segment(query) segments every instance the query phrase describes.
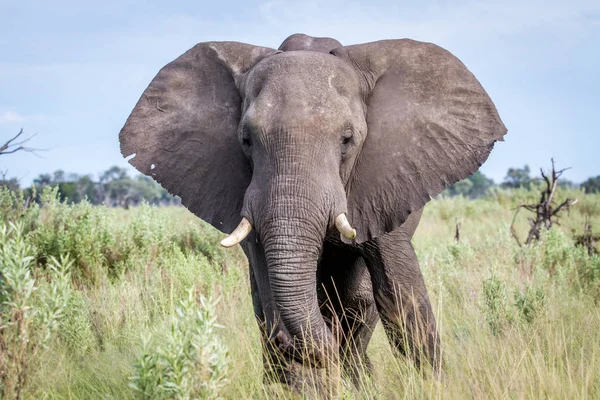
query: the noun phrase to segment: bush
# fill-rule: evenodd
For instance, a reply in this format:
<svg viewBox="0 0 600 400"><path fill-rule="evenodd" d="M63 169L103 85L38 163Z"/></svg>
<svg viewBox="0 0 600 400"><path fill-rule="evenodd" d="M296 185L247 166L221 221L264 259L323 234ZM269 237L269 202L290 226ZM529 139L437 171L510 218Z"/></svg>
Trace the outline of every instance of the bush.
<svg viewBox="0 0 600 400"><path fill-rule="evenodd" d="M38 351L53 339L63 317L71 294L69 263L65 257L59 261L51 257L48 267L47 281L35 279L31 271L33 247L25 240L22 225L10 223L9 227L3 226L0 230L0 393L2 398L21 398L26 385L30 367L38 355Z"/></svg>
<svg viewBox="0 0 600 400"><path fill-rule="evenodd" d="M218 327L215 315L216 302L200 297L201 308L197 307L194 298L194 290L190 289L188 298L179 302L176 308L176 315L171 321L167 336L162 340L160 345L153 345L147 337L143 341L142 352L137 361L131 385L141 399L164 399L169 398L186 399L193 398L212 399L219 398L220 390L227 382L228 357L226 347L216 338L215 331Z"/></svg>
<svg viewBox="0 0 600 400"><path fill-rule="evenodd" d="M506 326L510 324L513 320L513 318L509 308L508 295L508 290L506 284L497 277L493 276L483 281L482 285L483 289L483 299L482 310L488 325L493 335L497 335L503 332Z"/></svg>
<svg viewBox="0 0 600 400"><path fill-rule="evenodd" d="M539 287L535 287L528 285L521 291L515 291L514 294L515 306L517 310L517 313L521 320L527 323L532 323L542 314L545 306L546 297L543 288Z"/></svg>

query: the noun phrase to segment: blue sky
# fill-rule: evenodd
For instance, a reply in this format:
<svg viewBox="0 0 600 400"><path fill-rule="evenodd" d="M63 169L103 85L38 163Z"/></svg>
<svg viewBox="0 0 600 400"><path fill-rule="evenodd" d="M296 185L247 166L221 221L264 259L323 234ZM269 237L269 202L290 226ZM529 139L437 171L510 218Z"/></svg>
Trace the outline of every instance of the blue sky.
<svg viewBox="0 0 600 400"><path fill-rule="evenodd" d="M43 158L23 153L0 157L0 168L19 178L24 186L41 173L62 169L68 172L97 174L112 165L128 166L119 153L118 133L141 93L160 68L198 42L217 40L233 40L276 48L289 34L301 32L316 36L329 36L349 44L404 37L437 43L457 55L478 78L493 99L509 131L505 142L498 144L481 171L500 182L509 167L529 164L534 171L554 157L559 167L572 166L564 177L579 182L600 173L600 0L410 1L239 1L183 1L179 2L111 0L89 2L68 0L40 1L19 0L13 1L0 0L0 140L10 137L23 127L27 133L37 134L30 145L51 150L41 154Z"/></svg>

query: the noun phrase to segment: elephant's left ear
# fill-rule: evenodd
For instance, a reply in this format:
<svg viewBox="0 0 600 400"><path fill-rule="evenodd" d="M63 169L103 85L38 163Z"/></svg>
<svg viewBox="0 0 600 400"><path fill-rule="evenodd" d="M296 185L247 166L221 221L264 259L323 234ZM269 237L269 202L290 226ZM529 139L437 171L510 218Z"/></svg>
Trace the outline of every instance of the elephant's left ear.
<svg viewBox="0 0 600 400"><path fill-rule="evenodd" d="M122 154L139 171L152 177L172 194L180 196L183 204L196 215L224 233L231 233L240 221L244 195L252 177L250 164L239 144L237 132L242 110L242 96L238 87L245 74L263 59L279 51L236 42L206 42L198 44L162 68L143 93L127 120L119 135Z"/></svg>
<svg viewBox="0 0 600 400"><path fill-rule="evenodd" d="M432 198L454 183L473 174L487 158L495 142L502 139L506 130L491 99L471 72L455 57L447 51L432 44L403 39L383 41L333 49L332 54L345 59L354 66L364 80L367 103L367 117L368 133L348 187L348 212L351 224L357 229L357 242L364 242L391 231L400 226L412 212L418 211Z"/></svg>

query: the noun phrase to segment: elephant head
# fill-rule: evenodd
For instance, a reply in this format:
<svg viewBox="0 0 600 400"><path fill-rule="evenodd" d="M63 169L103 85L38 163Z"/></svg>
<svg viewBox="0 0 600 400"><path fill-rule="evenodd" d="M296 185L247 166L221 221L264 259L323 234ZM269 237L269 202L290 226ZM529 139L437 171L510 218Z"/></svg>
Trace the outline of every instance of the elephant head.
<svg viewBox="0 0 600 400"><path fill-rule="evenodd" d="M486 159L496 140L502 140L506 130L489 96L468 69L448 51L432 44L405 39L383 41L343 47L333 39L314 39L304 35L293 35L282 46L283 51L234 42L200 43L164 67L149 84L120 133L121 151L134 167L158 181L196 215L230 236L224 242L225 246L237 243L253 228L267 260L272 293L286 329L297 340L307 346L309 335L323 346L313 349L316 360L335 342L319 311L316 293L317 265L324 240L337 227L346 242L356 246L393 230L444 188L473 174Z"/></svg>

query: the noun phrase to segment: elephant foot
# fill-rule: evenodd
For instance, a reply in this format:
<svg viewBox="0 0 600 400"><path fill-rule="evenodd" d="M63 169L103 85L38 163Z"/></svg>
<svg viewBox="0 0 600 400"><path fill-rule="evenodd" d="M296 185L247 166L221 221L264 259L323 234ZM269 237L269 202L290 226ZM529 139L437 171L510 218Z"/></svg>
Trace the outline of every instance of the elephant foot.
<svg viewBox="0 0 600 400"><path fill-rule="evenodd" d="M325 341L310 340L306 343L297 338L291 338L287 332L280 330L269 339L270 346L286 358L296 361L303 365L318 369L327 368L331 365L339 362L339 357L337 351L333 351L340 346L338 346L334 340L333 345Z"/></svg>
<svg viewBox="0 0 600 400"><path fill-rule="evenodd" d="M327 368L315 366L314 362L310 362L306 355L296 348L293 341L286 332L280 331L266 341L264 362L265 372L263 382L267 387L277 384L281 384L295 392L304 398L313 399L319 399L338 398L340 383L340 372L337 363L328 363Z"/></svg>

